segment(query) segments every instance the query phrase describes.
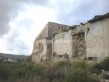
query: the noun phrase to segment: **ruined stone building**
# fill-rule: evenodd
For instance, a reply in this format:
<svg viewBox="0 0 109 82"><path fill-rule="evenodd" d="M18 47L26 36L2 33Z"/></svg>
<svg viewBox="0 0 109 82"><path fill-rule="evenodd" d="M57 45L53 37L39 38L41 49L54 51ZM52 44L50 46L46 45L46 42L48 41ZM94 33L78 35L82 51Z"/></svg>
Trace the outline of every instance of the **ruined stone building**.
<svg viewBox="0 0 109 82"><path fill-rule="evenodd" d="M70 26L61 24L53 23L54 22L49 22L40 33L36 39L35 38L34 45L32 55L32 59L34 62L38 62L47 60L51 61L66 60L72 60L76 58L81 59L94 60L98 61L103 59L107 57L109 57L109 13L108 13L104 15L99 15L94 17L94 18L90 20L86 23L84 24L82 23L79 25Z"/></svg>

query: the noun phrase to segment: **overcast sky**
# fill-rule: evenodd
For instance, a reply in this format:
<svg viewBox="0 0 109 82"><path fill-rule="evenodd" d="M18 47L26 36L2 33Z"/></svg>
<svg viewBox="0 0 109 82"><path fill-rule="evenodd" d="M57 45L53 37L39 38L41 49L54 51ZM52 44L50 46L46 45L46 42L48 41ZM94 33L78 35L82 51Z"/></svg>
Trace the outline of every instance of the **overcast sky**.
<svg viewBox="0 0 109 82"><path fill-rule="evenodd" d="M5 53L30 55L32 52L33 42L36 37L44 27L46 23L50 21L59 23L71 25L80 24L82 21L83 23L90 19L96 15L104 14L108 12L109 12L109 0L0 0L0 52Z"/></svg>

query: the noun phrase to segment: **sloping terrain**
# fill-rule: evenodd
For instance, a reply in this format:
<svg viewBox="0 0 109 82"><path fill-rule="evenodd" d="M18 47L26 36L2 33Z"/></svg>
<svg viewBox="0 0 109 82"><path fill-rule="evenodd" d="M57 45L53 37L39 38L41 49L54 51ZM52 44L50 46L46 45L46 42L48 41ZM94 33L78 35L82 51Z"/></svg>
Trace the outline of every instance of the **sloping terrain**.
<svg viewBox="0 0 109 82"><path fill-rule="evenodd" d="M0 57L5 58L7 58L17 60L25 60L30 56L21 55L9 54L4 53L0 53Z"/></svg>

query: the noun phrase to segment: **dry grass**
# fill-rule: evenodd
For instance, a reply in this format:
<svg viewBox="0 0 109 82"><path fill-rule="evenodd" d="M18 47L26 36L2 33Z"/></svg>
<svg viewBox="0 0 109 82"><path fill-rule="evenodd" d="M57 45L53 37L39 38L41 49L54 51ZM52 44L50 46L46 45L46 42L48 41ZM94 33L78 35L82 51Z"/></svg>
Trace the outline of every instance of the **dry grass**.
<svg viewBox="0 0 109 82"><path fill-rule="evenodd" d="M100 82L96 80L92 78L91 78L87 75L86 66L85 62L83 61L79 61L79 62L77 61L72 63L68 61L64 62L65 61L61 62L63 61L59 62L54 62L56 63L46 62L45 64L41 64L25 63L0 63L0 82Z"/></svg>

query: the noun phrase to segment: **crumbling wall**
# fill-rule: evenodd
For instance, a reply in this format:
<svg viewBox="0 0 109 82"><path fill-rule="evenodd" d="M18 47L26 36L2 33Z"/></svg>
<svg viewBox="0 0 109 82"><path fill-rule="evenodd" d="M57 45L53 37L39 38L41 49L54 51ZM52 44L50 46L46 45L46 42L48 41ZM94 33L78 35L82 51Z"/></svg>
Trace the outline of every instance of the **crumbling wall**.
<svg viewBox="0 0 109 82"><path fill-rule="evenodd" d="M69 26L55 23L49 22L41 32L37 38L35 39L33 51L32 56L32 60L34 61L38 61L42 60L58 58L59 60L67 58L67 59L76 58L87 57L89 59L94 60L92 59L100 60L104 58L109 57L109 12L108 14L96 16L92 19L90 20L86 23L85 24L81 23L81 25L75 25L71 27ZM36 43L42 40L42 43ZM49 43L45 42L47 41L52 41Z"/></svg>
<svg viewBox="0 0 109 82"><path fill-rule="evenodd" d="M69 29L69 26L55 23L49 22L48 25L48 37L51 38L55 36L55 35L60 33Z"/></svg>
<svg viewBox="0 0 109 82"><path fill-rule="evenodd" d="M85 58L86 54L86 50L85 41L85 33L80 31L79 33L75 34L73 34L73 46L72 44L73 48L73 58L78 58L76 57Z"/></svg>
<svg viewBox="0 0 109 82"><path fill-rule="evenodd" d="M37 40L34 44L32 55L32 60L36 62L40 62L41 61L46 60L47 46L46 42L48 41L45 39L41 39L43 40Z"/></svg>
<svg viewBox="0 0 109 82"><path fill-rule="evenodd" d="M46 56L46 60L51 60L52 58L52 40L47 40L47 51Z"/></svg>
<svg viewBox="0 0 109 82"><path fill-rule="evenodd" d="M51 22L49 22L40 33L36 39L35 38L34 44L32 56L32 60L38 62L36 61L50 60L53 58L53 54L52 50L53 52L53 48L52 45L53 47L52 43L53 44L52 40L56 34L60 33L69 29L68 27L70 26L55 23Z"/></svg>
<svg viewBox="0 0 109 82"><path fill-rule="evenodd" d="M41 40L46 38L47 36L48 38L48 24L45 25L45 26L36 38L34 42L38 41L36 40Z"/></svg>

